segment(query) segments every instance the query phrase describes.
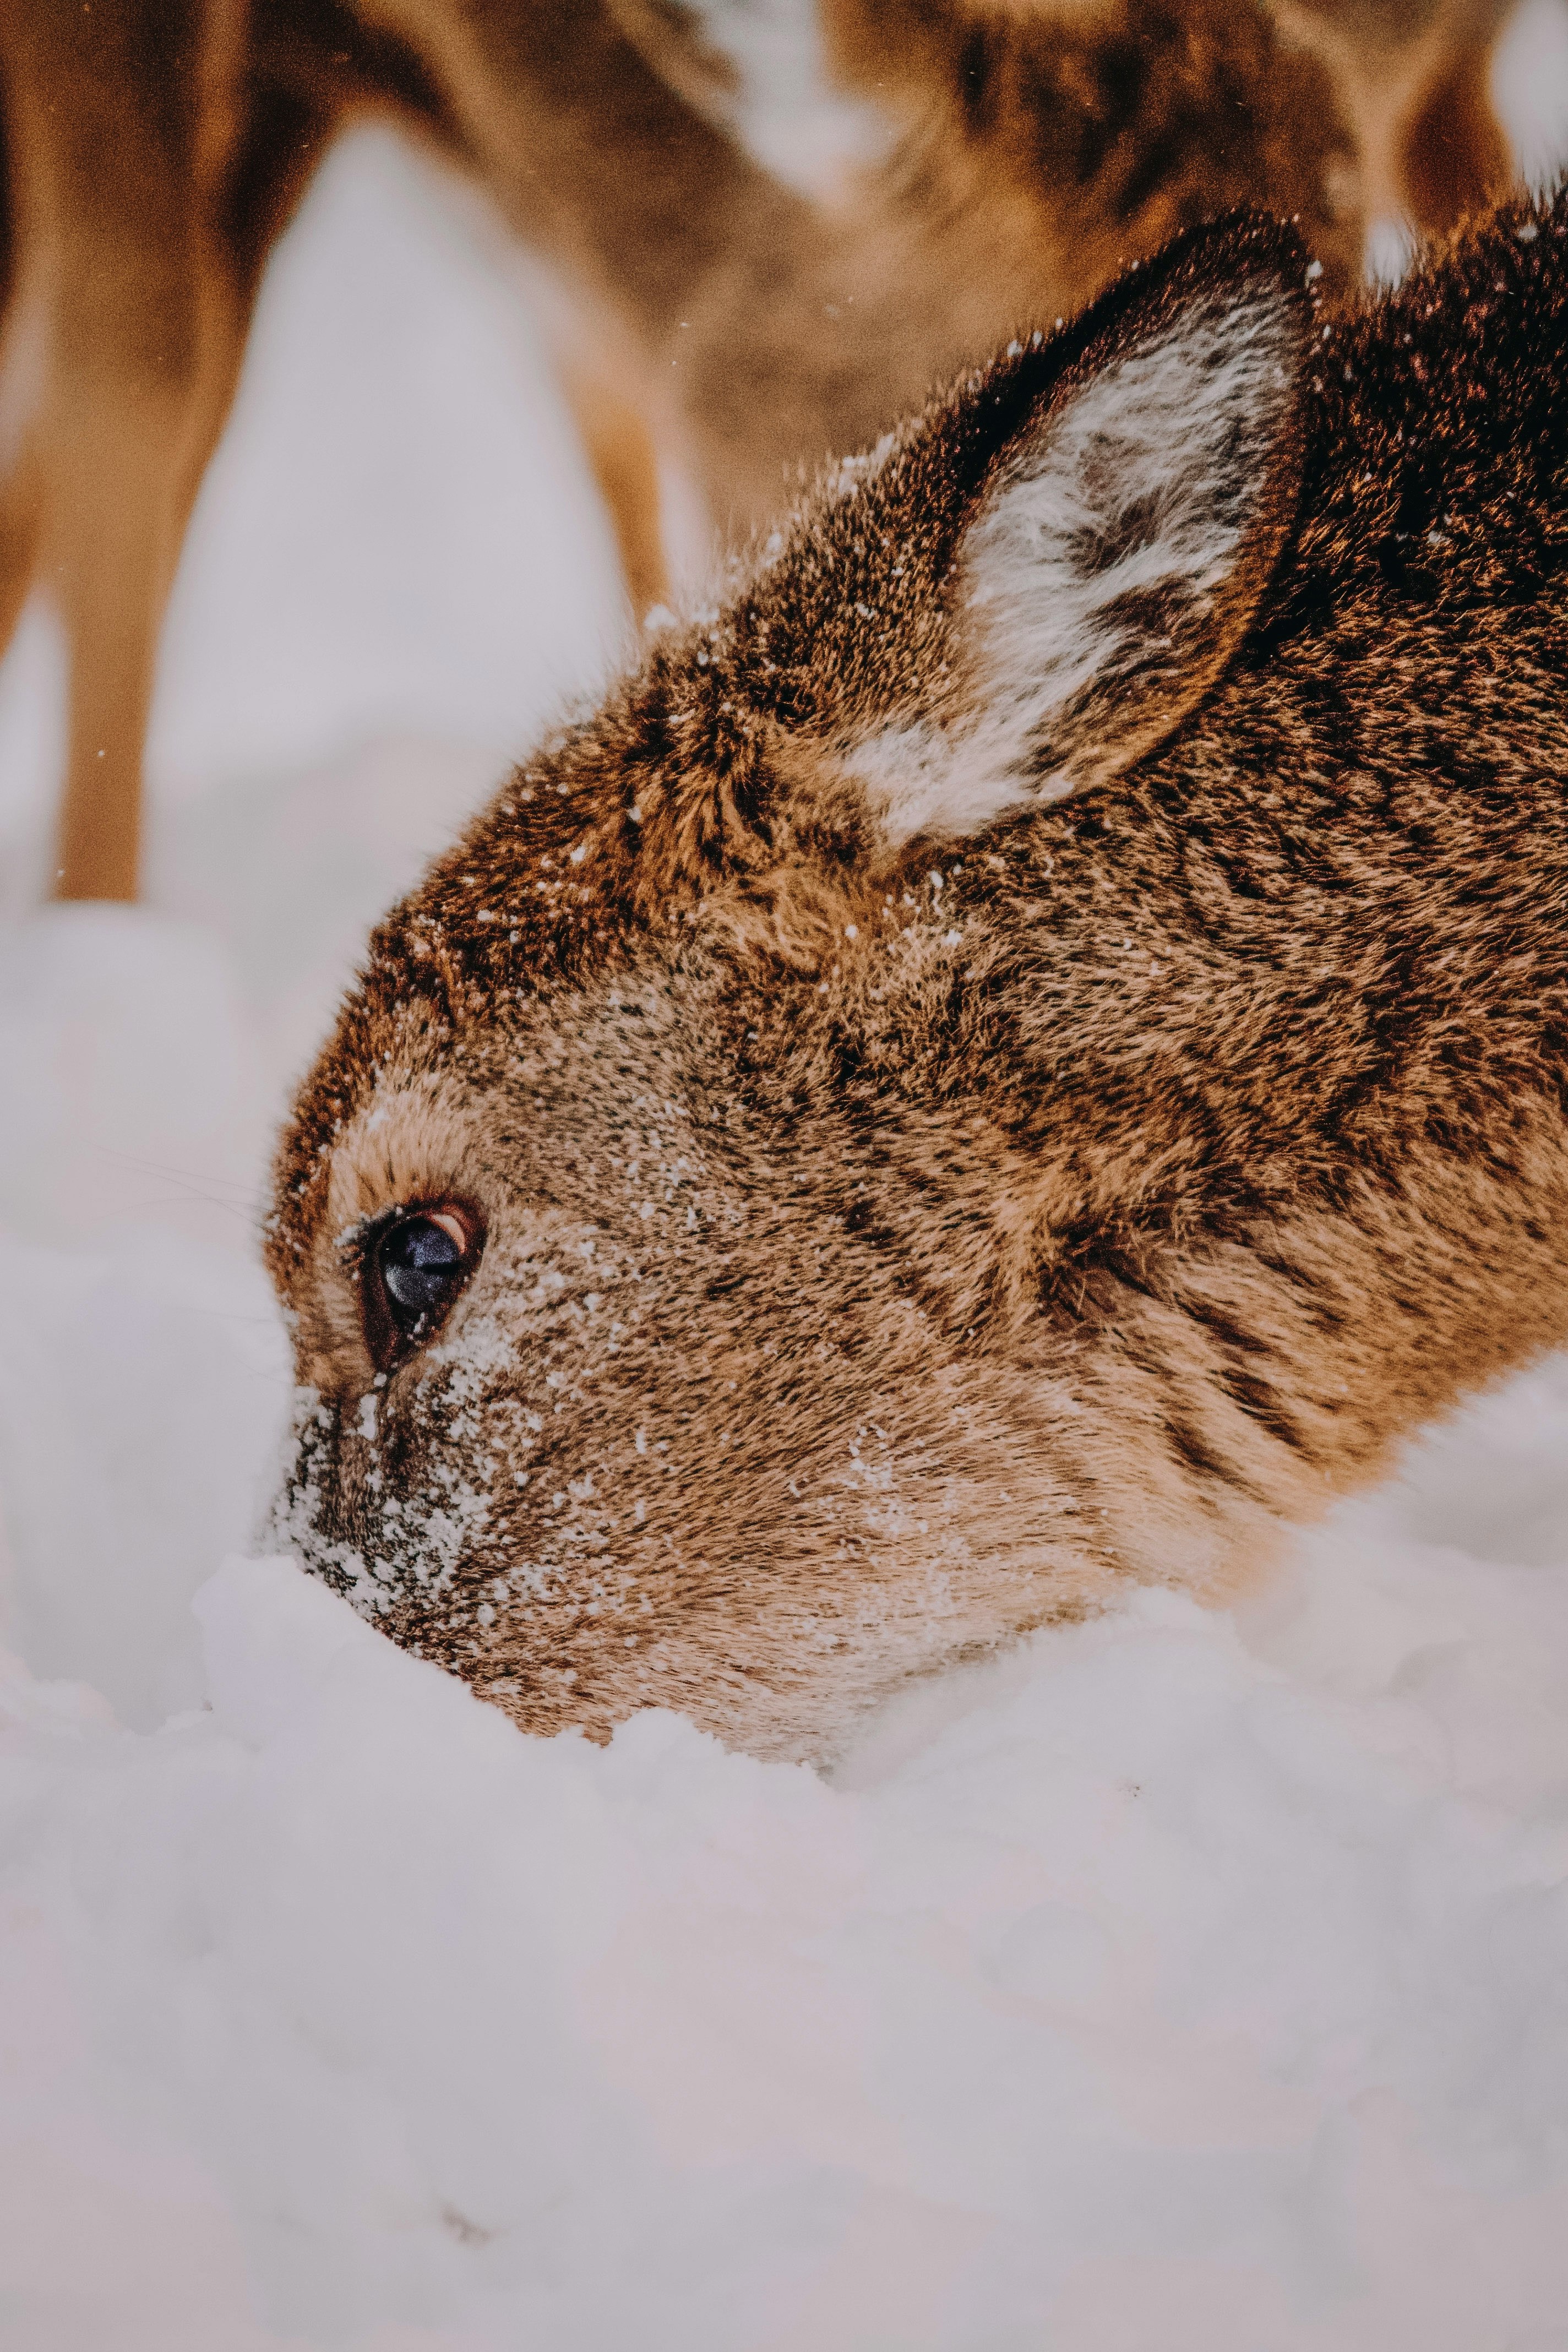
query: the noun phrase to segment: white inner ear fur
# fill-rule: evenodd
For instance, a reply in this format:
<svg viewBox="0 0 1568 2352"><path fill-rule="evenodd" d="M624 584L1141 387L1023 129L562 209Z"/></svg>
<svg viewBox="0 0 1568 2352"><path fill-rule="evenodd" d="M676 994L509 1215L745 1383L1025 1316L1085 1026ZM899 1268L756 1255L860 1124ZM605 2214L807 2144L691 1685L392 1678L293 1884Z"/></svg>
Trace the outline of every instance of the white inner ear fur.
<svg viewBox="0 0 1568 2352"><path fill-rule="evenodd" d="M928 827L960 835L974 832L1013 803L1061 797L1089 775L1117 765L1115 707L1054 766L1039 762L1041 741L1088 689L1141 672L1137 721L1147 722L1149 671L1168 646L1172 672L1182 668L1182 649L1171 636L1154 634L1161 613L1200 621L1240 560L1270 478L1272 452L1291 409L1294 320L1284 289L1269 282L1195 300L1147 341L1111 362L1052 411L987 500L961 549L968 706L943 718L896 723L854 748L846 764L865 784L890 846Z"/></svg>

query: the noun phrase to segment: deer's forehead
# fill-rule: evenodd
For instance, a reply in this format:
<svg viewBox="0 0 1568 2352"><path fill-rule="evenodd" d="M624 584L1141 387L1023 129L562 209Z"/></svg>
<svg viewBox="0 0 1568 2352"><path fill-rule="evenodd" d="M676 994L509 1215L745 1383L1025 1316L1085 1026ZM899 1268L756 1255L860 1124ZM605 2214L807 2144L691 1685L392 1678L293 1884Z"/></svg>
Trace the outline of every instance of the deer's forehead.
<svg viewBox="0 0 1568 2352"><path fill-rule="evenodd" d="M497 1207L512 1192L568 1206L629 1156L691 1157L700 1151L703 1123L690 1084L691 1007L673 1005L653 986L632 987L604 980L552 1000L497 1010L493 1018L457 1029L437 1050L385 1051L363 1073L353 1108L337 1125L329 1145L316 1226L338 1234L392 1208L448 1190L468 1190Z"/></svg>

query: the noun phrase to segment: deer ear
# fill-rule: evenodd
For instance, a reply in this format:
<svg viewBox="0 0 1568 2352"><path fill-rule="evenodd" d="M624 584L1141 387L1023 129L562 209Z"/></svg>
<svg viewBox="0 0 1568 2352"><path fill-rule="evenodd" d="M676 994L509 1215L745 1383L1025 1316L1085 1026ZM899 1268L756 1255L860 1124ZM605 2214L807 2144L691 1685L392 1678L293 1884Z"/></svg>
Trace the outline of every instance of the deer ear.
<svg viewBox="0 0 1568 2352"><path fill-rule="evenodd" d="M905 666L898 698L847 753L890 845L921 831L968 835L1013 804L1055 798L1121 771L1175 728L1220 673L1252 619L1294 513L1300 468L1300 392L1310 318L1304 255L1291 232L1269 222L1235 220L1189 237L1125 279L1061 337L1037 350L1014 348L923 425L967 479L924 565L923 593L942 608L935 632L926 613L921 659ZM921 519L890 481L889 520L919 558ZM925 483L925 513L941 513L916 436L898 455L909 484ZM995 445L974 450L993 422Z"/></svg>

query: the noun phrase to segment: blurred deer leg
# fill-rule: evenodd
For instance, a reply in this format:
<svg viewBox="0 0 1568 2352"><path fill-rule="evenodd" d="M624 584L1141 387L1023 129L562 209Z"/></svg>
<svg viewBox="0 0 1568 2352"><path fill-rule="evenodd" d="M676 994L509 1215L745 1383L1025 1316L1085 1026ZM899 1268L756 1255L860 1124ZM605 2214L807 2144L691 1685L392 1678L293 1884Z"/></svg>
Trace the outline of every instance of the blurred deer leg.
<svg viewBox="0 0 1568 2352"><path fill-rule="evenodd" d="M178 437L179 416L110 383L95 404L89 383L72 385L71 415L52 420L47 466L49 521L46 577L64 625L70 660L68 766L58 826L52 895L62 899L134 899L138 893L142 746L161 614L172 564L167 450Z"/></svg>
<svg viewBox="0 0 1568 2352"><path fill-rule="evenodd" d="M1479 211L1506 189L1512 175L1512 161L1504 133L1492 109L1489 92L1490 47L1479 43L1448 50L1422 87L1397 136L1397 165L1408 211L1420 227L1430 234L1444 235L1467 215Z"/></svg>
<svg viewBox="0 0 1568 2352"><path fill-rule="evenodd" d="M37 468L35 452L30 444L19 455L0 483L0 658L8 646L33 583L37 563L40 512Z"/></svg>
<svg viewBox="0 0 1568 2352"><path fill-rule="evenodd" d="M44 576L61 614L70 658L68 758L53 888L58 898L132 899L138 892L142 750L163 617L193 499L228 406L240 350L240 332L229 302L221 299L171 306L207 311L206 318L171 319L171 344L185 348L184 364L152 369L114 333L98 301L93 339L76 344L75 364L61 371L44 425L47 527Z"/></svg>
<svg viewBox="0 0 1568 2352"><path fill-rule="evenodd" d="M6 74L5 132L17 268L37 310L37 377L26 420L39 514L36 579L55 602L67 636L69 668L68 762L54 880L57 897L130 898L136 892L142 734L150 698L159 625L190 503L232 389L240 313L212 220L212 191L237 128L241 16L223 0L118 0L115 6L83 9L76 0L0 0Z"/></svg>
<svg viewBox="0 0 1568 2352"><path fill-rule="evenodd" d="M335 125L330 112L252 72L241 105L209 102L189 156L163 156L153 179L142 161L142 215L165 206L167 236L158 246L148 236L107 254L83 241L85 267L64 274L59 341L75 363L60 369L48 479L50 575L71 645L70 749L54 887L57 898L133 898L137 891L143 745L163 620L193 505L231 405L261 277L272 247L303 194Z"/></svg>
<svg viewBox="0 0 1568 2352"><path fill-rule="evenodd" d="M12 184L10 125L0 117L0 278L4 282L4 316L0 330L0 657L7 648L34 582L39 558L41 493L37 432L37 409L47 377L47 299L44 278L34 255L25 254L27 223Z"/></svg>
<svg viewBox="0 0 1568 2352"><path fill-rule="evenodd" d="M566 388L591 467L612 521L633 613L640 621L653 606L668 602L669 579L661 524L658 465L652 438L642 415L598 380L574 368L567 373Z"/></svg>

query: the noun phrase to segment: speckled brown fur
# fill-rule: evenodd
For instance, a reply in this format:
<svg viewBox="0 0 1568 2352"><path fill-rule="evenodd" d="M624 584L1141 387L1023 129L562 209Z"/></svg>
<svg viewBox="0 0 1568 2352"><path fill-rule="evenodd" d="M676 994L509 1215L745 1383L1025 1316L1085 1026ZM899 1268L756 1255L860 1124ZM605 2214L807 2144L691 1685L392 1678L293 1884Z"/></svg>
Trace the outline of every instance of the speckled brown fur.
<svg viewBox="0 0 1568 2352"><path fill-rule="evenodd" d="M1213 232L1119 285L1085 320L971 377L866 469L829 481L718 614L656 647L595 714L540 752L383 927L282 1145L269 1257L295 1325L303 1406L281 1532L401 1641L452 1666L531 1727L605 1729L639 1703L667 1702L758 1750L822 1754L897 1680L1151 1578L1218 1593L1267 1558L1280 1528L1382 1473L1406 1433L1568 1330L1568 878L1566 212L1508 211L1387 302L1332 330L1300 296L1301 253L1268 227ZM890 714L942 703L971 611L966 533L1129 336L1157 345L1215 287L1239 305L1277 277L1290 368L1252 542L1268 557L1214 623L1238 636L1217 680L1175 662L1166 740L1087 792L886 849L852 748ZM374 1385L357 1290L368 1220L447 1192L479 1202L489 1231L482 1262L437 1341Z"/></svg>

